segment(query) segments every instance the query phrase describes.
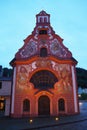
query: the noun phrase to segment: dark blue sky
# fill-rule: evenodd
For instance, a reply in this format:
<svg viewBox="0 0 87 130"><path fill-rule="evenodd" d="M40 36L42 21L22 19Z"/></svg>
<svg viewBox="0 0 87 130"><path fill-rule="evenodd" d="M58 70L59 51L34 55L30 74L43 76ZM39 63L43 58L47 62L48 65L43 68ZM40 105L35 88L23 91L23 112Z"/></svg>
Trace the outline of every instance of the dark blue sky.
<svg viewBox="0 0 87 130"><path fill-rule="evenodd" d="M64 40L64 44L72 53L74 58L78 61L78 65L76 66L81 67L87 69L87 23L87 1L85 0L32 0L1 0L0 3L0 54L0 65L2 65L4 67L10 67L9 64L9 63L14 57L19 48L21 48L23 44L23 40L29 35L30 35L34 28L36 23L35 15L39 13L42 10L44 10L51 15L51 25L56 33L61 36Z"/></svg>

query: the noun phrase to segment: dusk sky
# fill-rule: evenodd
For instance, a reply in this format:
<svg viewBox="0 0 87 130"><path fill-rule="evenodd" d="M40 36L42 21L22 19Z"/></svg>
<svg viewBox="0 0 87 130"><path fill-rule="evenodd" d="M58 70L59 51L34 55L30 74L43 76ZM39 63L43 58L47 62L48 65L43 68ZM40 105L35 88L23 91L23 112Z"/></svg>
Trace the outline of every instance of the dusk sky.
<svg viewBox="0 0 87 130"><path fill-rule="evenodd" d="M53 28L56 34L57 34L64 39L63 44L72 52L73 56L78 62L77 67L87 69L87 22L87 0L0 0L0 65L2 65L2 67L6 67L10 68L9 62L14 58L16 52L22 47L24 43L23 41L27 36L31 34L33 30L36 25L36 14L43 10L47 12L50 16L51 25Z"/></svg>

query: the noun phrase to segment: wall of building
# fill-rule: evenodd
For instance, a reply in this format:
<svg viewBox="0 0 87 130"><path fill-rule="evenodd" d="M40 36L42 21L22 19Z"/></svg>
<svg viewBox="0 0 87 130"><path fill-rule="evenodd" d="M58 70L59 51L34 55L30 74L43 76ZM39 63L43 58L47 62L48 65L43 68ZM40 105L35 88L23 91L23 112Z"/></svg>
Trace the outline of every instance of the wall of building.
<svg viewBox="0 0 87 130"><path fill-rule="evenodd" d="M77 100L76 93L76 89L74 88L76 84L76 80L73 81L72 76L72 66L67 64L60 64L50 60L50 64L47 64L48 60L44 62L44 65L43 67L42 62L43 61L39 62L39 70L37 67L38 61L35 61L30 64L24 65L19 65L16 67L16 71L15 76L16 74L15 81L14 92L14 107L12 113L11 113L13 117L31 116L38 116L38 100L41 95L45 95L49 97L50 101L50 115L55 115L64 114L68 115L70 114L74 114L78 113L78 107L76 101ZM58 80L59 81L55 83L52 89L48 89L43 91L40 91L39 88L35 88L33 84L29 82L30 78L32 77L34 73L38 72L40 70L44 70L44 68L45 65L45 70L49 70L50 72L54 73L55 76L57 76ZM30 101L30 111L28 112L23 112L23 102L26 98L27 99ZM59 112L58 107L58 100L62 98L65 102L65 111L61 112ZM74 85L73 83L74 81ZM75 99L74 97L75 95Z"/></svg>
<svg viewBox="0 0 87 130"><path fill-rule="evenodd" d="M11 94L11 81L1 81L0 82L2 82L2 86L0 90L0 95L5 96L7 95L8 96L12 95Z"/></svg>
<svg viewBox="0 0 87 130"><path fill-rule="evenodd" d="M12 81L6 80L1 79L3 80L0 81L2 85L0 89L0 95L1 99L3 98L4 111L4 115L7 116L11 115L10 114L10 110L11 96L11 85ZM1 101L1 102L2 102L3 101ZM2 109L1 110L2 112Z"/></svg>

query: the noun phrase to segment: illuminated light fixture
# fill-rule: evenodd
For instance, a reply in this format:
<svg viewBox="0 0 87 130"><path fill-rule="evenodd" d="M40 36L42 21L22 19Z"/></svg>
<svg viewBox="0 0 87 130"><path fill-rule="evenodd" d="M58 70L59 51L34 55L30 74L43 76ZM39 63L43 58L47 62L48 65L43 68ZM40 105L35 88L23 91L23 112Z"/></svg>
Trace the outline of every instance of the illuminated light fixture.
<svg viewBox="0 0 87 130"><path fill-rule="evenodd" d="M60 119L57 117L54 119L57 121Z"/></svg>
<svg viewBox="0 0 87 130"><path fill-rule="evenodd" d="M28 121L31 123L34 121L31 119Z"/></svg>
<svg viewBox="0 0 87 130"><path fill-rule="evenodd" d="M81 97L81 94L79 94L78 97Z"/></svg>
<svg viewBox="0 0 87 130"><path fill-rule="evenodd" d="M81 102L79 102L80 107L83 103Z"/></svg>

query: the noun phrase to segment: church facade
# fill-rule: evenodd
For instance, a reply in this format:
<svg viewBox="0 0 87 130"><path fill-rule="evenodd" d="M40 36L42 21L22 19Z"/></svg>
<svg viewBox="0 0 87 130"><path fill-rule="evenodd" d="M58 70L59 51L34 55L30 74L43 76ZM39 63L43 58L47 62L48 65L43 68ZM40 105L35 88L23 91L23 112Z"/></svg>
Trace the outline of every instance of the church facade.
<svg viewBox="0 0 87 130"><path fill-rule="evenodd" d="M79 113L78 100L77 89L76 72L75 67L77 63L77 61L72 57L72 53L65 47L63 43L63 39L58 35L57 35L53 29L50 24L50 15L45 12L46 11L41 11L40 13L36 15L36 25L31 35L30 35L24 40L24 44L15 55L15 57L10 63L13 68L14 71L13 76L12 97L11 110L11 116L13 117L34 116L39 116L48 115L52 116L59 115L68 115L75 114Z"/></svg>

